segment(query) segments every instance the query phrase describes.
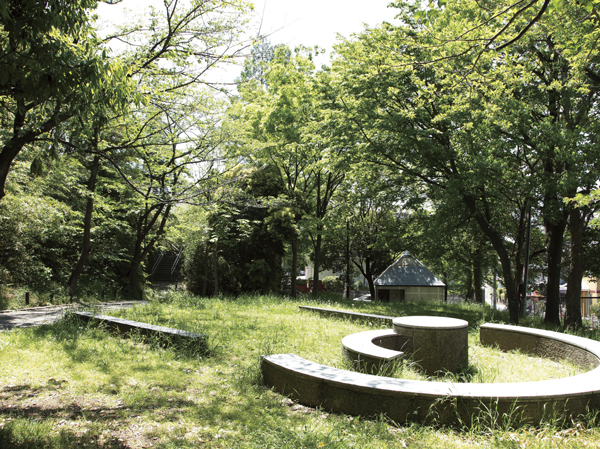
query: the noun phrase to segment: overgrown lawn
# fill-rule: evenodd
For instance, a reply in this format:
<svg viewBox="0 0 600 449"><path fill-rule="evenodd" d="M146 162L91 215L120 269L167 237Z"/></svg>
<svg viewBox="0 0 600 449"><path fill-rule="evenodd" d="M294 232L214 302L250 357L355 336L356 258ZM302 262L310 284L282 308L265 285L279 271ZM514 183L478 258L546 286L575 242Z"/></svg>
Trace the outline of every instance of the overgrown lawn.
<svg viewBox="0 0 600 449"><path fill-rule="evenodd" d="M485 320L503 321L504 317L481 307L437 304L401 307L394 305L348 302L313 303L307 300L294 301L266 296L220 299L195 298L181 293L172 293L145 306L120 311L119 315L130 319L208 334L209 354L203 356L192 347L163 349L159 341L115 336L98 327L84 325L72 316L55 325L16 330L0 335L0 447L107 447L120 448L143 447L171 448L190 447L279 448L524 447L593 447L600 444L594 418L567 428L558 428L550 423L540 428L503 429L482 425L467 429L430 428L418 425L397 426L381 417L351 417L302 406L263 387L260 378L259 359L262 354L291 352L323 364L343 368L348 367L341 354L341 339L348 334L381 327L379 323L359 322L322 318L309 312L298 312L298 305L318 305L394 316L425 314L439 314L467 319L471 325L470 340L470 367L460 376L448 376L446 380L493 382L533 380L574 375L575 367L517 354L504 354L477 344L477 326ZM407 363L398 367L394 375L412 378L425 378Z"/></svg>

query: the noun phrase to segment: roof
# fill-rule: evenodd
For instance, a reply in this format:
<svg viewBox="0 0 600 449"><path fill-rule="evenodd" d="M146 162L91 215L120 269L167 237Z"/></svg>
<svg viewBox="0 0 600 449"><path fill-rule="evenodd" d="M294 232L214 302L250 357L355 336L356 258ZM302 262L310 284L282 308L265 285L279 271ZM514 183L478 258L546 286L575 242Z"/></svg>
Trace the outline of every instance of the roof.
<svg viewBox="0 0 600 449"><path fill-rule="evenodd" d="M402 256L386 269L374 282L375 286L417 286L440 287L445 287L444 283L431 273L431 271L409 253L405 252Z"/></svg>

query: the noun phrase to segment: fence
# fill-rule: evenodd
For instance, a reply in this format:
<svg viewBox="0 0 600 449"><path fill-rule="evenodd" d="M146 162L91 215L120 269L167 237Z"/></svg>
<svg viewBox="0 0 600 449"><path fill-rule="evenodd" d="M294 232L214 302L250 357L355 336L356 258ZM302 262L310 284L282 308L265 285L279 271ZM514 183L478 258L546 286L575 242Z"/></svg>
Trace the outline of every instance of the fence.
<svg viewBox="0 0 600 449"><path fill-rule="evenodd" d="M585 317L589 317L592 315L590 311L591 306L593 303L600 302L600 297L598 296L582 296L581 299L581 308L582 316Z"/></svg>

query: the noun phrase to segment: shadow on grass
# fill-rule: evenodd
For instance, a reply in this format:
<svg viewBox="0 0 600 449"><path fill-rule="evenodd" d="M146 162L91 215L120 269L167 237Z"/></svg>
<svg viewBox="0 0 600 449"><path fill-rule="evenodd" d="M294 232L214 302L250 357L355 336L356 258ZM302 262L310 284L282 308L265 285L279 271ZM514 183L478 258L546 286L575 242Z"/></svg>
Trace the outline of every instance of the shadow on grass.
<svg viewBox="0 0 600 449"><path fill-rule="evenodd" d="M319 415L323 413L317 409L303 407L257 386L251 386L244 382L234 382L229 389L221 388L214 384L188 398L178 397L182 392L175 388L167 394L144 390L139 396L131 396L114 406L98 406L93 397L87 405L85 396L75 399L62 393L60 388L51 385L33 388L27 385L19 385L0 389L0 419L0 448L72 448L91 447L114 448L149 447L163 448L197 447L199 440L208 445L224 442L222 429L226 429L225 434L231 431L230 444L235 444L235 432L245 432L260 433L268 429L260 440L288 438L287 424L296 428L306 423L307 414ZM42 400L32 403L31 398L46 393L58 393L58 399L49 405ZM190 427L181 423L191 423L204 429L192 438L185 437ZM273 422L286 422L286 428L273 428ZM312 440L317 438L317 434L304 436L301 440ZM244 394L249 388L255 391L253 395ZM211 391L209 387L215 387L218 391Z"/></svg>

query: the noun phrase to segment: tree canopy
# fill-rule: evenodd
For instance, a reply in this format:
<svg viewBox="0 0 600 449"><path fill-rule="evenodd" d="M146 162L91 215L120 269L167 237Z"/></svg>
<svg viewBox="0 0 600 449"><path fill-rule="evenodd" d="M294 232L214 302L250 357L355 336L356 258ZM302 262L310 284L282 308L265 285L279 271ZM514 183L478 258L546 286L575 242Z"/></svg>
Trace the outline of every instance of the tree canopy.
<svg viewBox="0 0 600 449"><path fill-rule="evenodd" d="M589 262L594 246L599 174L598 167L599 18L596 1L537 0L502 2L460 1L394 2L401 24L384 23L338 42L330 66L314 67L313 56L321 50L271 43L264 37L246 40L246 13L251 6L242 1L165 1L136 20L100 34L93 19L96 1L4 2L0 7L0 117L0 206L7 215L0 224L7 245L0 254L1 282L32 283L35 276L47 288L67 287L74 297L82 284L109 279L114 288L140 293L145 283L144 264L158 248L177 247L184 257L188 285L200 294L239 293L246 290L284 292L294 297L302 264L314 267L313 292L316 296L324 267L346 277L350 261L374 295L373 279L404 249L418 256L463 297L482 302L482 287L498 278L505 290L512 323L518 323L526 293L536 289L546 297L545 321L557 324L562 314L561 284L568 280L564 322L581 325L581 277L597 269ZM210 76L214 68L240 58L245 61L234 93ZM47 217L35 213L27 227L17 226L34 203Z"/></svg>

